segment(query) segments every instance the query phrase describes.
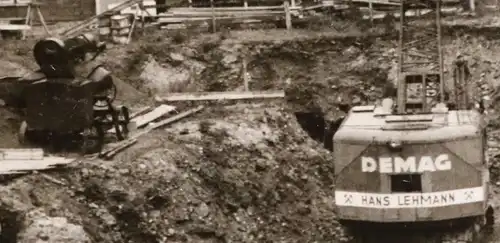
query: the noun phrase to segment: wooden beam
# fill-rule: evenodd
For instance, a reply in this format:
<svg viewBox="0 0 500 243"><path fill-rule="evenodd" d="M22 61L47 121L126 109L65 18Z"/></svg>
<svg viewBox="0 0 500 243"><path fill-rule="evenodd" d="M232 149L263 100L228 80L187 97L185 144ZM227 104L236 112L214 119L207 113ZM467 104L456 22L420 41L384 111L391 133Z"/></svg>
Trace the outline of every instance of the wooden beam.
<svg viewBox="0 0 500 243"><path fill-rule="evenodd" d="M0 24L0 30L22 30L24 31L33 29L28 25L17 24Z"/></svg>
<svg viewBox="0 0 500 243"><path fill-rule="evenodd" d="M215 11L218 12L230 12L249 11L247 12L256 11L277 10L283 10L284 6L285 5L282 5L278 6L262 6L240 7L214 7ZM176 7L168 9L168 13L173 12L211 12L211 8L209 7L186 8L181 7L175 8ZM302 10L302 7L298 6L294 7L290 7L290 10ZM156 8L156 6L145 6L148 8Z"/></svg>
<svg viewBox="0 0 500 243"><path fill-rule="evenodd" d="M185 118L189 116L199 112L204 109L204 106L199 106L197 107L183 112L171 117L165 119L158 122L151 126L146 128L146 130L134 135L132 139L136 138L150 132L151 131L156 129L170 124Z"/></svg>
<svg viewBox="0 0 500 243"><path fill-rule="evenodd" d="M47 35L50 36L51 34L49 30L43 15L39 7L36 7L36 10L35 10L40 22L41 22L42 25Z"/></svg>
<svg viewBox="0 0 500 243"><path fill-rule="evenodd" d="M175 110L176 108L175 106L165 105L160 105L160 106L152 110L152 111L140 116L133 119L131 120L136 124L137 128L138 128L142 127L159 118Z"/></svg>
<svg viewBox="0 0 500 243"><path fill-rule="evenodd" d="M216 17L219 22L229 21L236 22L242 22L240 23L247 22L245 23L251 22L255 22L255 23L268 20L273 21L275 21L275 16L277 15L255 15L251 16L244 16L222 17ZM181 24L185 22L195 23L196 22L203 22L209 20L211 20L211 17L160 17L157 22L161 24Z"/></svg>
<svg viewBox="0 0 500 243"><path fill-rule="evenodd" d="M222 16L239 16L243 15L247 16L258 15L282 14L286 12L282 9L280 10L267 10L245 11L241 11L221 12L217 11L211 12L206 12L202 11L198 12L197 11L187 12L182 11L182 12L173 11L169 12L170 15L176 17L188 16L203 17ZM157 16L160 18L165 17L169 17L167 16Z"/></svg>
<svg viewBox="0 0 500 243"><path fill-rule="evenodd" d="M123 143L120 144L120 145L113 148L109 150L105 153L103 153L99 156L107 159L109 159L113 158L116 154L137 143L137 139L128 139L127 142Z"/></svg>
<svg viewBox="0 0 500 243"><path fill-rule="evenodd" d="M26 172L28 171L43 170L55 168L55 166L67 165L75 161L75 159L71 158L57 157L53 156L44 157L42 160L0 160L0 174L13 174Z"/></svg>
<svg viewBox="0 0 500 243"><path fill-rule="evenodd" d="M216 33L216 15L214 3L214 0L210 0L211 11L212 27L212 32L215 33Z"/></svg>
<svg viewBox="0 0 500 243"><path fill-rule="evenodd" d="M284 91L248 91L246 92L210 92L188 93L170 93L167 97L163 97L159 98L159 102L184 101L192 101L215 100L231 100L254 99L259 99L282 98L286 97Z"/></svg>
<svg viewBox="0 0 500 243"><path fill-rule="evenodd" d="M149 112L145 114L135 117L130 120L130 124L131 130L132 130L146 126L146 125L155 120L175 110L176 108L175 106L171 106L163 104ZM116 133L115 128L112 128L107 131L109 133Z"/></svg>
<svg viewBox="0 0 500 243"><path fill-rule="evenodd" d="M153 108L149 106L145 106L147 107L144 107L131 114L130 115L130 119L132 119L142 115L153 110Z"/></svg>
<svg viewBox="0 0 500 243"><path fill-rule="evenodd" d="M291 30L292 28L292 23L290 9L289 3L288 1L284 1L285 20L286 28L287 30Z"/></svg>
<svg viewBox="0 0 500 243"><path fill-rule="evenodd" d="M41 149L0 149L0 161L5 160L43 160L44 158L44 151Z"/></svg>

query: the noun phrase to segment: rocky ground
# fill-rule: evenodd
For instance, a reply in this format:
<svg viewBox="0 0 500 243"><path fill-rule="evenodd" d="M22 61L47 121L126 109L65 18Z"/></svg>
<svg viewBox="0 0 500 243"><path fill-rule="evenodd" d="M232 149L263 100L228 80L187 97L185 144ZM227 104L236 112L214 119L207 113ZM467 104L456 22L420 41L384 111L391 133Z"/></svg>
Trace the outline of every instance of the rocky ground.
<svg viewBox="0 0 500 243"><path fill-rule="evenodd" d="M106 63L114 73L120 90L119 101L135 108L154 103L154 97L174 92L242 90L242 59L246 60L251 90L286 89L286 100L278 101L206 103L207 108L201 113L141 138L139 143L120 154L112 161L84 160L67 168L47 172L55 181L38 174L2 179L0 204L0 242L65 242L147 243L208 242L335 242L345 240L335 220L333 162L331 154L305 132L312 126L295 116L297 112L314 112L333 120L343 115L342 107L375 102L380 97L383 87L395 80L396 39L394 33L368 37L355 30L345 34L329 29L323 32L299 30L290 33L280 30L252 31L228 31L211 35L152 31L127 46L113 46L97 61ZM459 51L469 60L475 81L484 78L488 89L495 90L500 76L500 43L493 32L478 32L473 28L451 27L446 30L445 48L447 68ZM22 43L5 41L2 45L0 71L4 75L14 75L14 71L35 69L30 50L33 42ZM0 128L4 137L2 147L15 147L15 132L20 118L4 108ZM199 103L176 103L180 110ZM320 131L311 135L320 140Z"/></svg>

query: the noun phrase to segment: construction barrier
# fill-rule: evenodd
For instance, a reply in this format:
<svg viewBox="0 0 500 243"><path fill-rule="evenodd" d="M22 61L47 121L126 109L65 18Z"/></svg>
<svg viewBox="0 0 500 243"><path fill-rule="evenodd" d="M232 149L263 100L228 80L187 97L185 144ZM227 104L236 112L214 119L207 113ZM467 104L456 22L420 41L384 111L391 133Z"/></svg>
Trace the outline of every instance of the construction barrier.
<svg viewBox="0 0 500 243"><path fill-rule="evenodd" d="M206 21L210 21L214 22L220 20L255 20L257 21L267 19L272 19L276 20L280 19L284 19L286 23L287 29L291 29L291 20L292 16L299 16L301 11L301 7L295 6L290 6L288 2L284 2L284 4L280 6L266 6L244 7L229 7L199 8L172 8L165 13L158 14L158 21L160 25L178 24L187 22Z"/></svg>

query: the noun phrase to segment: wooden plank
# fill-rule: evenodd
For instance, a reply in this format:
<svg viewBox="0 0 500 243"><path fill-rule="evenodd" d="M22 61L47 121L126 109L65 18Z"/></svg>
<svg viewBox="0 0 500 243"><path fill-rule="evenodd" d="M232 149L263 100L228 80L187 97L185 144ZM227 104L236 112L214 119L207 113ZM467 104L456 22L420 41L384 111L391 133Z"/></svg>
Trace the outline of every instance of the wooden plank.
<svg viewBox="0 0 500 243"><path fill-rule="evenodd" d="M155 1L143 1L143 4L144 10L140 9L140 8L139 4L135 4L124 9L120 10L120 14L132 14L138 16L149 16L147 15L153 16L157 16L156 8L152 8L149 6L154 6ZM112 3L107 5L107 9L111 9L119 5L121 3Z"/></svg>
<svg viewBox="0 0 500 243"><path fill-rule="evenodd" d="M0 161L3 160L43 160L44 158L44 151L41 149L0 149Z"/></svg>
<svg viewBox="0 0 500 243"><path fill-rule="evenodd" d="M145 114L132 118L130 121L129 129L132 130L143 127L152 121L153 121L175 110L176 108L175 106L171 106L162 104L149 112ZM110 128L107 132L112 134L116 132L114 128Z"/></svg>
<svg viewBox="0 0 500 243"><path fill-rule="evenodd" d="M132 119L144 114L148 112L152 111L153 108L149 106L146 106L131 114L130 113L130 118Z"/></svg>
<svg viewBox="0 0 500 243"><path fill-rule="evenodd" d="M285 98L285 91L248 91L246 92L210 92L188 93L172 93L168 95L170 96L160 98L159 101L191 101L214 100L230 100L253 99L280 98Z"/></svg>
<svg viewBox="0 0 500 243"><path fill-rule="evenodd" d="M287 31L292 29L292 21L291 16L289 3L288 1L284 1L284 5L285 19L285 23Z"/></svg>
<svg viewBox="0 0 500 243"><path fill-rule="evenodd" d="M172 123L180 120L184 118L199 112L204 109L204 106L198 106L198 107L191 109L187 111L183 112L171 117L165 119L154 124L153 126L149 127L147 131L144 131L144 133L140 133L134 137L137 137L158 128Z"/></svg>
<svg viewBox="0 0 500 243"><path fill-rule="evenodd" d="M23 25L19 24L20 25L10 24L0 24L0 30L31 30L31 26L27 25Z"/></svg>
<svg viewBox="0 0 500 243"><path fill-rule="evenodd" d="M215 7L214 5L214 1L212 0L210 0L211 15L212 25L212 32L215 33L216 33L216 15L214 7Z"/></svg>
<svg viewBox="0 0 500 243"><path fill-rule="evenodd" d="M156 129L167 125L180 120L184 118L199 112L204 109L204 106L199 106L195 108L178 114L160 121L138 133L133 135L129 139L122 141L115 146L111 148L105 150L100 153L99 157L109 158L113 156L120 151L124 150L126 148L131 146L137 142L136 140L141 136L146 134Z"/></svg>
<svg viewBox="0 0 500 243"><path fill-rule="evenodd" d="M281 10L257 11L250 11L228 12L216 12L212 13L208 12L169 12L172 16L177 17L191 16L200 17L211 17L212 15L219 16L235 16L246 15L244 16L262 15L281 14L285 14L285 10L283 9Z"/></svg>
<svg viewBox="0 0 500 243"><path fill-rule="evenodd" d="M134 122L138 129L157 119L175 110L176 108L175 106L165 105L160 105L160 106L156 108L152 111L141 116L135 118L130 121Z"/></svg>
<svg viewBox="0 0 500 243"><path fill-rule="evenodd" d="M137 143L137 139L131 139L129 140L125 140L128 142L124 143L120 144L120 145L115 147L107 152L103 154L101 154L101 156L107 159L109 159L113 158L116 154Z"/></svg>
<svg viewBox="0 0 500 243"><path fill-rule="evenodd" d="M280 6L259 6L244 8L246 7L214 7L215 12L230 12L245 11L249 12L256 11L262 10L260 11L271 10L283 10L284 6L282 5ZM211 8L209 7L201 7L199 8L171 8L170 7L169 12L211 12ZM290 7L290 10L302 10L302 8L300 7Z"/></svg>
<svg viewBox="0 0 500 243"><path fill-rule="evenodd" d="M15 5L15 1L13 0L0 0L0 8L4 6Z"/></svg>
<svg viewBox="0 0 500 243"><path fill-rule="evenodd" d="M211 17L207 16L208 17L163 17L158 20L159 25L160 24L173 24L178 23L189 22L202 21L211 20ZM217 20L236 20L247 19L251 18L256 20L254 21L259 21L263 19L274 19L275 18L268 15L255 15L253 16L241 16L221 17L217 17Z"/></svg>
<svg viewBox="0 0 500 243"><path fill-rule="evenodd" d="M9 174L13 172L19 171L23 171L44 170L54 168L54 166L62 165L66 165L72 163L75 159L66 158L62 157L55 157L51 156L49 157L45 157L41 160L6 160L0 161L0 174Z"/></svg>
<svg viewBox="0 0 500 243"><path fill-rule="evenodd" d="M19 3L17 4L0 4L0 8L12 8L27 7L31 4L27 3Z"/></svg>
<svg viewBox="0 0 500 243"><path fill-rule="evenodd" d="M7 18L0 18L0 22L8 22L8 23L12 21L23 21L26 19L23 17L9 17Z"/></svg>

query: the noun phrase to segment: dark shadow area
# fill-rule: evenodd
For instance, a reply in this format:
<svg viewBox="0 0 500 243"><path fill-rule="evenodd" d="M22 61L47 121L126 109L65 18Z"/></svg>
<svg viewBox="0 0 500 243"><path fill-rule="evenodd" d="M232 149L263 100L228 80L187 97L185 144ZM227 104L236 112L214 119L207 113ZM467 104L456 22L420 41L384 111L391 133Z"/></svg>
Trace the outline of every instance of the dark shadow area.
<svg viewBox="0 0 500 243"><path fill-rule="evenodd" d="M323 142L325 133L326 126L323 114L318 112L296 112L295 115L297 119L297 120L304 131L306 131L311 138L319 142Z"/></svg>
<svg viewBox="0 0 500 243"><path fill-rule="evenodd" d="M21 227L21 224L19 219L19 215L17 212L13 212L5 209L0 209L0 242L3 243L16 243L17 241L17 237Z"/></svg>
<svg viewBox="0 0 500 243"><path fill-rule="evenodd" d="M295 116L302 129L313 139L323 144L326 149L333 151L333 137L335 133L339 128L343 121L343 117L338 119L330 122L325 120L324 115L320 112L294 112Z"/></svg>

